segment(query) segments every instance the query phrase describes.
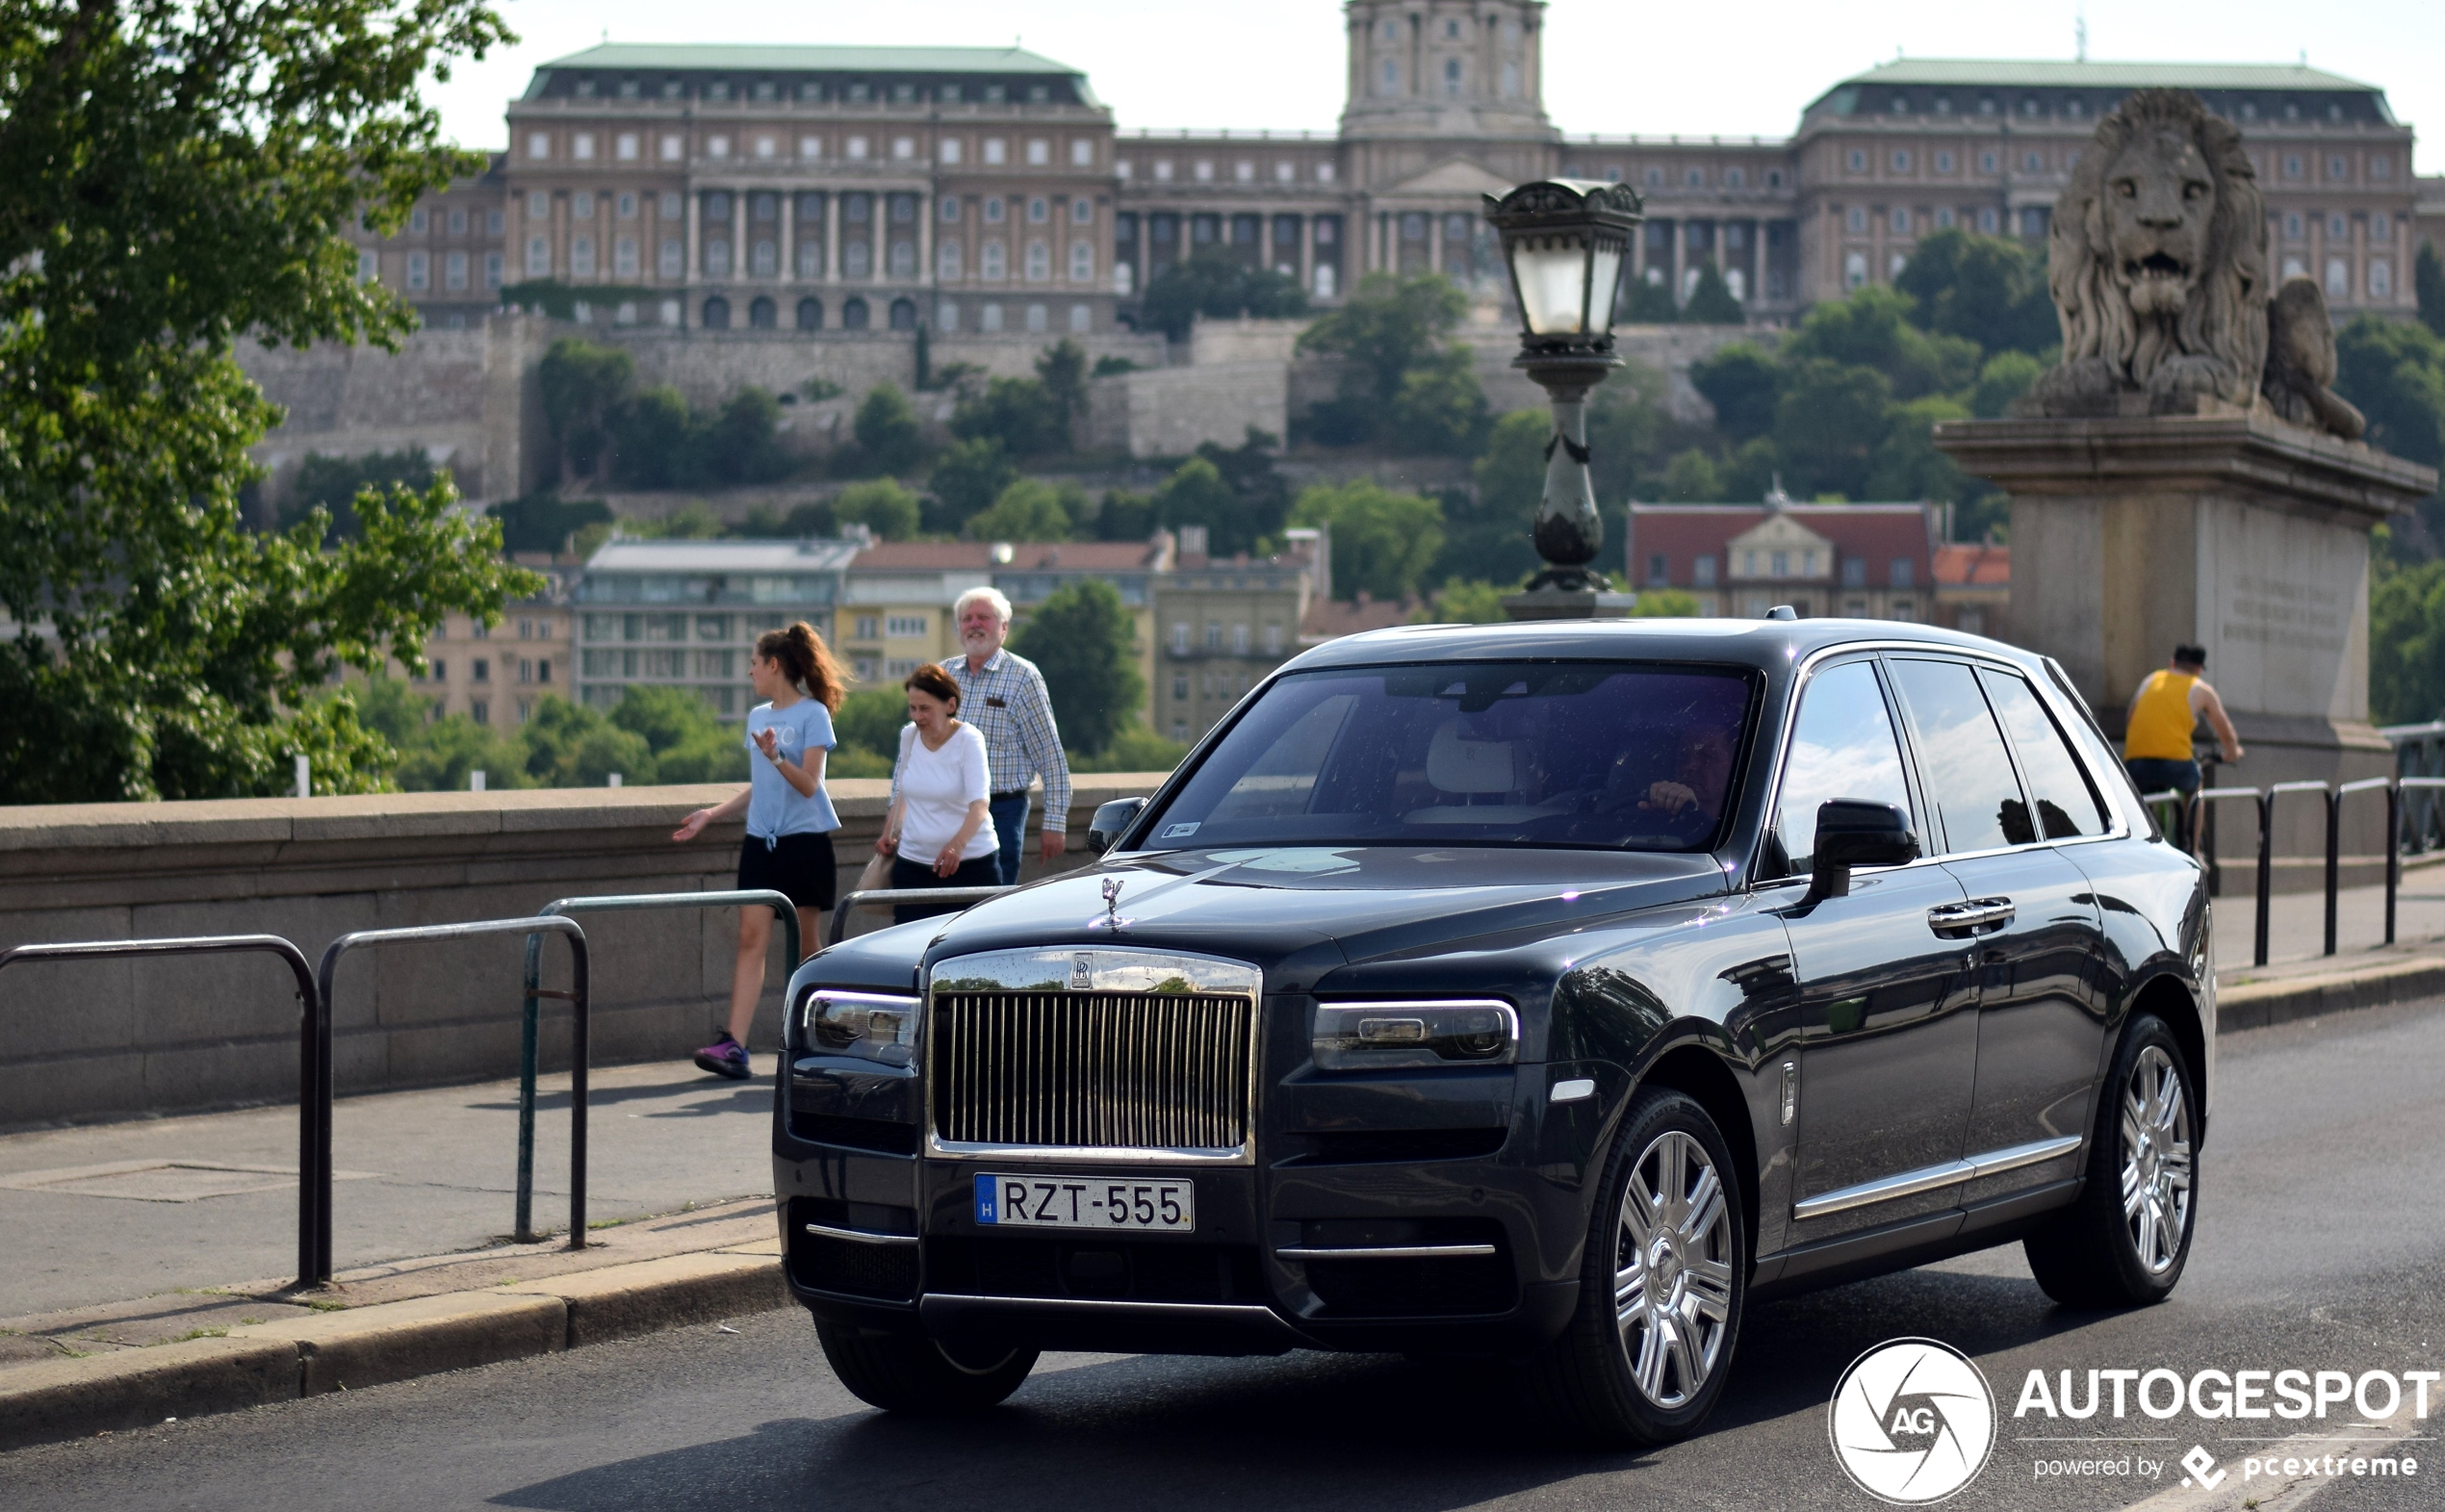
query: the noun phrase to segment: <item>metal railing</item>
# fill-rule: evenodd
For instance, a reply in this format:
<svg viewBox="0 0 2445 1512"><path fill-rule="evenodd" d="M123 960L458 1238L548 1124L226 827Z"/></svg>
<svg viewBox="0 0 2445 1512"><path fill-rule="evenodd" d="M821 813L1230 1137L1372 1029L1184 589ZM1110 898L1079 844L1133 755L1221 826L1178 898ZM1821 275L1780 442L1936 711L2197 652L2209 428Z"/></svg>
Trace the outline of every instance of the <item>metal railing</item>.
<svg viewBox="0 0 2445 1512"><path fill-rule="evenodd" d="M971 904L1014 890L1013 886L986 886L904 889L870 889L850 892L840 898L835 908L829 937L835 943L843 938L848 916L855 908L877 909L907 904L950 903Z"/></svg>
<svg viewBox="0 0 2445 1512"><path fill-rule="evenodd" d="M2403 853L2419 850L2412 828L2423 821L2415 816L2406 793L2417 795L2424 808L2436 806L2432 794L2445 789L2445 776L2400 776L2364 779L2339 784L2314 781L2280 782L2266 788L2203 786L2189 798L2186 832L2192 852L2209 870L2211 895L2220 895L2213 817L2218 800L2252 800L2257 815L2252 965L2269 964L2274 866L2274 824L2278 799L2285 794L2317 793L2324 804L2322 955L2338 954L2342 804L2347 797L2363 792L2384 792L2387 805L2383 894L2383 944L2395 943ZM2141 795L2143 804L2158 814L2160 829L2173 829L2163 821L2166 812L2184 804L2181 793L2169 789Z"/></svg>
<svg viewBox="0 0 2445 1512"><path fill-rule="evenodd" d="M0 955L0 970L21 961L104 959L150 956L264 953L279 956L292 969L299 1001L299 1181L296 1223L298 1289L328 1281L331 1227L330 1129L331 1125L330 1026L326 998L302 952L287 938L267 934L20 945Z"/></svg>
<svg viewBox="0 0 2445 1512"><path fill-rule="evenodd" d="M526 944L522 1025L521 1076L518 1108L518 1157L513 1241L532 1243L532 1192L540 998L569 999L573 994L541 987L541 935L530 934ZM785 937L785 984L801 961L802 941L796 907L786 895L770 888L718 891L570 897L555 900L538 910L538 916L569 916L578 912L770 906L779 917ZM582 1053L573 1101L583 1104Z"/></svg>
<svg viewBox="0 0 2445 1512"><path fill-rule="evenodd" d="M587 1075L589 1045L589 977L587 945L582 929L567 916L548 915L347 933L333 940L323 953L317 975L323 1019L317 1054L324 1097L317 1159L327 1189L329 1170L330 1008L334 1001L334 975L340 960L350 950L364 947L518 934L555 933L568 937L572 953L572 988L567 995L573 1006L571 1140L571 1212L568 1248L585 1247L587 1137ZM312 1268L314 1281L328 1281L331 1270L331 1245L326 1199L323 1226Z"/></svg>

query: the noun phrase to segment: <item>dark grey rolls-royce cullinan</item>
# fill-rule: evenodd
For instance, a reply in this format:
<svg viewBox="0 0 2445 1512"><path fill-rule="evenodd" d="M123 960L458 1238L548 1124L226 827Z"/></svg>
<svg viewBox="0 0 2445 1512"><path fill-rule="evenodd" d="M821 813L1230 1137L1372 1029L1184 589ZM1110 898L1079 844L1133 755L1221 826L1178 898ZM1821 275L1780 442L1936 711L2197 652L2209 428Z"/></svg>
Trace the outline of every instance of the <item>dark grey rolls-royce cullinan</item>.
<svg viewBox="0 0 2445 1512"><path fill-rule="evenodd" d="M2188 1255L2215 1040L2207 900L2199 865L2163 837L2058 666L1990 640L1869 621L1652 621L1403 628L1339 639L1286 663L1212 732L1154 795L1096 814L1098 863L939 917L861 935L812 957L793 978L773 1140L787 1278L843 1383L869 1403L906 1411L978 1410L1014 1391L1044 1348L1247 1354L1308 1348L1516 1358L1556 1414L1601 1440L1655 1443L1693 1431L1723 1389L1748 1302L2019 1240L2045 1292L2072 1306L2133 1306L2169 1294Z"/></svg>

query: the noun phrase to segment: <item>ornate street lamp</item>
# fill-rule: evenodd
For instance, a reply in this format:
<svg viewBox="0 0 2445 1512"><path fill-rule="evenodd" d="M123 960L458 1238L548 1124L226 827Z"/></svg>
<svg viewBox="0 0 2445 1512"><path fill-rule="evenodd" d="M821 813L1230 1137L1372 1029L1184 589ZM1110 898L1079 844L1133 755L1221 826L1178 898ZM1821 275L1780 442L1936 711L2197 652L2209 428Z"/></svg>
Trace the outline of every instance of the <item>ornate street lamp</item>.
<svg viewBox="0 0 2445 1512"><path fill-rule="evenodd" d="M1512 619L1614 617L1627 614L1633 596L1613 592L1606 575L1589 568L1602 548L1604 532L1589 475L1584 405L1586 395L1622 362L1614 350L1612 331L1616 286L1644 216L1641 199L1626 186L1596 181L1552 180L1521 185L1500 197L1486 195L1484 216L1499 233L1523 320L1522 352L1513 365L1549 392L1555 427L1546 448L1547 473L1532 539L1545 564L1524 592L1503 601Z"/></svg>

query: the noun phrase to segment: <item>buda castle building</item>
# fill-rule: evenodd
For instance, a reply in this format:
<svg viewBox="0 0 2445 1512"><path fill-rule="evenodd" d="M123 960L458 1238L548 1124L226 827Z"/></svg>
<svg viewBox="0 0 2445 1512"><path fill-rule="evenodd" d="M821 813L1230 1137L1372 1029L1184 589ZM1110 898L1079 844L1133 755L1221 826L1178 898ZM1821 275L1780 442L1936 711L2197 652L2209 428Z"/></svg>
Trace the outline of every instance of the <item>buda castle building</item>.
<svg viewBox="0 0 2445 1512"><path fill-rule="evenodd" d="M2413 249L2445 206L2412 177L2412 137L2377 88L2298 65L1896 61L1838 83L1803 107L1789 139L1632 137L1560 131L1540 93L1547 18L1538 0L1349 0L1347 98L1334 133L1154 133L1118 123L1081 72L1019 48L604 44L542 65L507 113L509 144L485 175L428 197L398 236L360 238L361 272L398 287L440 328L475 323L515 284L567 285L605 321L701 330L913 331L922 320L939 334L1107 332L1132 324L1138 295L1168 267L1207 246L1287 274L1327 307L1369 270L1442 271L1488 299L1504 297L1499 253L1480 217L1480 194L1551 175L1629 182L1647 201L1634 275L1686 295L1710 264L1754 320L1785 320L1812 302L1893 276L1919 239L1949 226L2042 240L2052 204L2099 116L2135 87L2188 87L2242 128L2265 189L2274 259L2281 271L2318 277L2336 311L2409 312Z"/></svg>

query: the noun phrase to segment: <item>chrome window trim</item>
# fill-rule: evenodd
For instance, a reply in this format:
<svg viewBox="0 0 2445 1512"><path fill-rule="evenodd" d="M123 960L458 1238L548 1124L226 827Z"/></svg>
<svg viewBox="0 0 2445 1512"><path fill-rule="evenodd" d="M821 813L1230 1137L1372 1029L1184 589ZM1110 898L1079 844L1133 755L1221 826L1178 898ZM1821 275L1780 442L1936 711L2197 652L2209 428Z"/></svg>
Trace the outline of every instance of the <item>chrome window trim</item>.
<svg viewBox="0 0 2445 1512"><path fill-rule="evenodd" d="M2072 1135L2000 1148L1837 1190L1794 1202L1791 1216L1799 1221L1825 1217L2017 1169L2075 1152L2084 1140L2082 1136Z"/></svg>
<svg viewBox="0 0 2445 1512"><path fill-rule="evenodd" d="M1821 663L1833 657L1863 653L1911 653L1982 664L2018 675L2032 686L2042 704L2060 725L2062 716L2047 700L2053 685L2051 676L2042 684L2025 667L1994 653L1928 642L1881 640L1848 643L1818 649L1800 661L1793 674L1793 696L1788 701L1774 753L1776 762L1756 842L1747 860L1748 891L1810 881L1805 875L1758 880L1755 873L1767 837L1773 831L1790 739L1802 693ZM2119 804L2109 803L2112 818L2104 834L2028 842L1992 850L1924 855L1898 867L1861 868L1862 873L1878 875L1954 860L2130 837L2132 833ZM2070 754L2093 784L2104 786L2088 767L2076 744L2066 741ZM1916 789L1919 774L1914 747L1903 753ZM1896 726L1896 736L1908 747L1910 737ZM1997 728L2010 752L2010 735Z"/></svg>
<svg viewBox="0 0 2445 1512"><path fill-rule="evenodd" d="M1302 1261L1374 1259L1491 1257L1499 1252L1493 1243L1463 1243L1349 1247L1294 1246L1277 1248L1274 1252L1278 1258Z"/></svg>
<svg viewBox="0 0 2445 1512"><path fill-rule="evenodd" d="M922 1068L923 1155L949 1162L1148 1166L1254 1166L1259 1111L1257 1101L1263 1039L1261 969L1248 962L1178 951L1095 947L1024 947L945 958L927 970L921 991L924 1007L914 1059ZM1175 980L1185 984L1183 995L1245 997L1249 1005L1246 1140L1234 1147L1067 1146L944 1140L937 1130L931 1055L937 993L943 990L1066 993L1080 991L1150 993ZM1081 958L1087 958L1088 987L1073 985Z"/></svg>

